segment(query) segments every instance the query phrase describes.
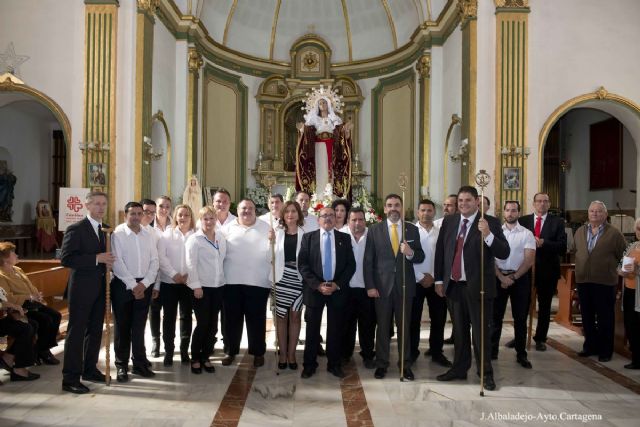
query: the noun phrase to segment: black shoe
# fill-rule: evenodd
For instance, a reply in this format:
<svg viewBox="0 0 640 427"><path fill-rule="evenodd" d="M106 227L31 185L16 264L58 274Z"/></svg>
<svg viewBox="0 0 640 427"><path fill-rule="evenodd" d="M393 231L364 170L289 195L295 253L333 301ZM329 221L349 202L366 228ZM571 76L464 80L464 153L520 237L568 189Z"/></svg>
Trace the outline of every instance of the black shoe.
<svg viewBox="0 0 640 427"><path fill-rule="evenodd" d="M279 362L278 365L278 369L282 370L287 369L288 365L287 362Z"/></svg>
<svg viewBox="0 0 640 427"><path fill-rule="evenodd" d="M95 372L81 376L83 380L92 382L97 383L106 383L106 378L105 374L101 373L100 371L96 370Z"/></svg>
<svg viewBox="0 0 640 427"><path fill-rule="evenodd" d="M537 351L543 352L547 350L546 344L545 343L541 341L537 341L535 345L536 352Z"/></svg>
<svg viewBox="0 0 640 427"><path fill-rule="evenodd" d="M12 372L13 368L6 362L2 356L0 356L0 366L3 370L4 369L9 372Z"/></svg>
<svg viewBox="0 0 640 427"><path fill-rule="evenodd" d="M235 356L231 355L227 355L222 359L221 364L224 366L228 366L232 364L235 358Z"/></svg>
<svg viewBox="0 0 640 427"><path fill-rule="evenodd" d="M149 368L153 367L152 366L151 360L150 362L148 359L145 359L143 363Z"/></svg>
<svg viewBox="0 0 640 427"><path fill-rule="evenodd" d="M633 363L634 362L624 365L624 368L627 369L635 370L640 369L640 363Z"/></svg>
<svg viewBox="0 0 640 427"><path fill-rule="evenodd" d="M340 366L334 366L336 367L327 368L328 373L329 372L336 377L343 379L345 376L344 372Z"/></svg>
<svg viewBox="0 0 640 427"><path fill-rule="evenodd" d="M598 358L599 362L603 362L603 363L611 361L612 357L610 356L599 356Z"/></svg>
<svg viewBox="0 0 640 427"><path fill-rule="evenodd" d="M202 372L202 364L199 364L199 366L194 366L194 364L191 364L191 368L190 368L192 373L195 374L201 374Z"/></svg>
<svg viewBox="0 0 640 427"><path fill-rule="evenodd" d="M341 359L341 364L344 365L348 365L351 360L351 356L346 356Z"/></svg>
<svg viewBox="0 0 640 427"><path fill-rule="evenodd" d="M532 365L526 356L517 356L517 363L521 365L524 368L528 369L532 369Z"/></svg>
<svg viewBox="0 0 640 427"><path fill-rule="evenodd" d="M63 380L62 386L62 390L68 392L76 394L85 394L90 392L90 389L79 381L78 381L74 383L65 383Z"/></svg>
<svg viewBox="0 0 640 427"><path fill-rule="evenodd" d="M386 368L382 368L380 367L376 369L374 373L374 377L377 379L382 379L386 376L387 370Z"/></svg>
<svg viewBox="0 0 640 427"><path fill-rule="evenodd" d="M152 345L151 354L152 357L156 358L160 356L160 338L158 337L154 337L152 341Z"/></svg>
<svg viewBox="0 0 640 427"><path fill-rule="evenodd" d="M364 359L363 362L365 368L368 369L374 369L376 365L375 366L375 361L372 359Z"/></svg>
<svg viewBox="0 0 640 427"><path fill-rule="evenodd" d="M322 357L326 356L326 352L323 347L322 345L319 345L317 353L317 355Z"/></svg>
<svg viewBox="0 0 640 427"><path fill-rule="evenodd" d="M414 381L415 377L412 371L409 367L405 367L403 373L403 378L409 381Z"/></svg>
<svg viewBox="0 0 640 427"><path fill-rule="evenodd" d="M308 368L304 368L301 374L301 378L306 379L307 379L314 375L315 373L315 369Z"/></svg>
<svg viewBox="0 0 640 427"><path fill-rule="evenodd" d="M173 365L173 352L166 352L164 356L163 363L163 364L165 367L169 367Z"/></svg>
<svg viewBox="0 0 640 427"><path fill-rule="evenodd" d="M128 373L126 368L118 367L117 370L117 377L116 375L117 382L123 383L128 381L129 380Z"/></svg>
<svg viewBox="0 0 640 427"><path fill-rule="evenodd" d="M430 356L432 355L432 351L430 347L429 349L424 352L424 356Z"/></svg>
<svg viewBox="0 0 640 427"><path fill-rule="evenodd" d="M440 366L447 367L449 368L453 366L451 361L449 359L448 360L444 354L440 353L440 354L432 356L432 361L440 365Z"/></svg>
<svg viewBox="0 0 640 427"><path fill-rule="evenodd" d="M510 348L515 348L515 339L513 339L511 340L506 343L505 342L505 347Z"/></svg>
<svg viewBox="0 0 640 427"><path fill-rule="evenodd" d="M593 355L595 354L584 350L579 352L576 354L580 357L588 357Z"/></svg>
<svg viewBox="0 0 640 427"><path fill-rule="evenodd" d="M443 343L449 345L454 344L454 340L453 335L449 337L450 338L445 339Z"/></svg>
<svg viewBox="0 0 640 427"><path fill-rule="evenodd" d="M436 379L439 381L445 381L462 380L466 380L467 378L466 372L465 374L458 374L454 372L454 371L450 369L450 370L443 374L437 376Z"/></svg>
<svg viewBox="0 0 640 427"><path fill-rule="evenodd" d="M295 362L291 363L291 361L288 365L289 369L293 370L297 370L298 368L298 364Z"/></svg>
<svg viewBox="0 0 640 427"><path fill-rule="evenodd" d="M145 365L139 366L135 366L134 364L132 371L133 374L139 375L146 378L154 377L155 373Z"/></svg>
<svg viewBox="0 0 640 427"><path fill-rule="evenodd" d="M13 381L32 381L37 379L40 378L40 375L29 371L26 372L28 372L27 376L24 376L17 374L14 369L10 374L10 380Z"/></svg>
<svg viewBox="0 0 640 427"><path fill-rule="evenodd" d="M42 353L39 358L40 358L41 362L42 363L46 365L59 365L60 361L49 351Z"/></svg>
<svg viewBox="0 0 640 427"><path fill-rule="evenodd" d="M492 391L496 389L496 384L492 375L488 375L490 376L485 376L484 381L484 388L490 391Z"/></svg>
<svg viewBox="0 0 640 427"><path fill-rule="evenodd" d="M265 361L264 356L254 356L253 365L256 368L261 367L264 365Z"/></svg>
<svg viewBox="0 0 640 427"><path fill-rule="evenodd" d="M188 364L192 361L190 359L188 350L182 350L180 351L181 363L184 364Z"/></svg>
<svg viewBox="0 0 640 427"><path fill-rule="evenodd" d="M213 365L208 361L201 363L202 368L208 373L215 373L215 366Z"/></svg>

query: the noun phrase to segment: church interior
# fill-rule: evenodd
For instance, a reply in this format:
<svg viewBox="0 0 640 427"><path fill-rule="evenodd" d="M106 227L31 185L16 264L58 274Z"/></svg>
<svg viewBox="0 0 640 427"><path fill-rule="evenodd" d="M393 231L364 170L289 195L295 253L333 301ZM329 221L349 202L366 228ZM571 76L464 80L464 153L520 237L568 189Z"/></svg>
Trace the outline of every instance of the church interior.
<svg viewBox="0 0 640 427"><path fill-rule="evenodd" d="M49 302L63 313L61 331L64 335L66 302L62 298L69 273L55 257L63 239L63 213L74 209L65 189L103 191L110 198L105 221L114 226L123 222L125 203L166 195L180 202L194 176L202 190L202 204L209 204L217 188L229 191L233 207L247 196L266 212L269 193L291 194L298 189L308 161L300 152L299 141L307 99L319 90L331 91L347 145L340 183L333 182L334 193L363 203L380 215L385 194L403 194L406 219L415 221L419 200L432 199L440 218L444 200L462 185L476 185L481 170L491 182L480 189L491 202L488 213L500 219L505 201L519 201L524 215L530 213L535 193L549 194L550 212L563 218L569 235L587 221L590 202L598 199L608 207L609 222L631 242L640 207L637 189L640 184L640 84L635 71L640 69L640 3L636 0L95 0L0 0L0 240L14 243L23 269ZM499 389L479 395L480 385L472 369L465 383L437 383L443 369L421 356L415 365L416 381L406 383L391 375L380 381L355 356L341 381L322 372L306 382L294 370L276 374L273 321L268 312L266 365L255 370L247 354L232 366L218 366L215 375L194 376L180 363L166 369L154 361L157 377L92 387L90 396L65 395L60 392L60 366L35 366L42 379L31 383L10 383L8 374L0 373L0 426L76 425L259 426L387 426L563 425L636 426L640 415L640 370L623 369L630 359L618 296L616 303L615 352L611 363L577 357L582 341L580 310L576 303L574 257L568 252L563 256L546 352L529 351L533 370L522 370L503 349L494 365ZM427 349L429 314L424 310L420 349ZM515 333L507 313L501 341L510 341ZM322 190L313 180L308 188L320 202ZM51 352L62 355L63 339ZM215 348L214 363L222 356L222 349ZM453 346L445 346L445 354L453 358ZM392 366L399 355L392 344Z"/></svg>

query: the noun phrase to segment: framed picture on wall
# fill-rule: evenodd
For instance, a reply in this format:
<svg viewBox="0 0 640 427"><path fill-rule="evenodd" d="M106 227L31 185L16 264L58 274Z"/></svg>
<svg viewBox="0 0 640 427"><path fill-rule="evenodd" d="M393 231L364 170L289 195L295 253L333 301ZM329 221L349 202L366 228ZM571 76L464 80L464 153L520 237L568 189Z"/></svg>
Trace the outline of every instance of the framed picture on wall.
<svg viewBox="0 0 640 427"><path fill-rule="evenodd" d="M108 175L107 177L108 169L108 163L88 163L87 168L88 180L87 178L88 186L93 187L97 187L106 186L108 182Z"/></svg>
<svg viewBox="0 0 640 427"><path fill-rule="evenodd" d="M521 190L521 172L522 168L518 167L502 167L502 184L504 190Z"/></svg>

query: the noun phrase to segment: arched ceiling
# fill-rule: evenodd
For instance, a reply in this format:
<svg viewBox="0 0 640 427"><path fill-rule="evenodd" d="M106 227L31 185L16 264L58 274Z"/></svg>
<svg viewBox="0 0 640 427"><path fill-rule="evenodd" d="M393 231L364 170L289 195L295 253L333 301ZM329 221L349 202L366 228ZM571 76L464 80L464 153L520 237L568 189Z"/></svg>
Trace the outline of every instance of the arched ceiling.
<svg viewBox="0 0 640 427"><path fill-rule="evenodd" d="M296 40L307 33L317 34L329 44L332 50L332 63L347 63L372 58L392 52L409 42L412 35L424 22L435 20L447 4L448 0L173 0L182 14L194 16L200 20L214 41L227 48L257 58L285 62L290 60L289 49Z"/></svg>

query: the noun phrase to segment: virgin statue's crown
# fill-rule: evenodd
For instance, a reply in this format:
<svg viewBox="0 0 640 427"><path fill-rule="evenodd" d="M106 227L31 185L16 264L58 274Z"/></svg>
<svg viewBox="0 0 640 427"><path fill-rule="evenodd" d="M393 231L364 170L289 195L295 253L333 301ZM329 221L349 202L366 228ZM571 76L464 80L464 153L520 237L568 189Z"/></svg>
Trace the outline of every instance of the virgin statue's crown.
<svg viewBox="0 0 640 427"><path fill-rule="evenodd" d="M325 98L329 100L334 113L342 113L342 108L345 104L342 100L342 96L338 94L337 90L329 86L325 87L321 84L319 88L312 88L311 92L307 92L306 95L305 105L301 108L309 113L315 110L318 102L321 98Z"/></svg>

